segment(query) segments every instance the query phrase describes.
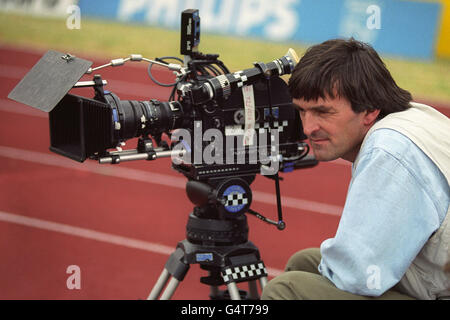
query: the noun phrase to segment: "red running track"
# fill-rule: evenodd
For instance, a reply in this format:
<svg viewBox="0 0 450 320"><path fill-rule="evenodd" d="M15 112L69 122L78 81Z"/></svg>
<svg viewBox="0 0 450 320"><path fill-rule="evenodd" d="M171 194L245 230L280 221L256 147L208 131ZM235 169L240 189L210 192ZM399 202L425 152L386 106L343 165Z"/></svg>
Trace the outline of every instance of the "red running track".
<svg viewBox="0 0 450 320"><path fill-rule="evenodd" d="M43 53L28 49L0 46L0 299L145 299L156 281L169 255L179 241L184 239L186 222L192 207L184 192L185 179L170 168L169 160L123 163L117 166L103 165L88 161L80 164L47 151L49 143L48 121L46 114L7 99L8 94L25 74L39 59ZM269 272L269 279L280 273L290 255L300 249L319 245L325 239L334 236L350 178L350 166L341 160L328 163L321 163L317 167L283 175L284 180L281 184L284 214L287 228L281 232L253 217L249 216L250 238L258 247ZM124 99L168 99L168 90L154 85L147 76L145 66L129 64L118 69L109 68L100 73L109 83L108 88ZM253 209L273 218L276 214L273 182L259 175L252 185L254 196ZM192 265L185 279L175 293L173 299L208 299L209 289L198 280L207 274L196 265ZM71 275L66 269L73 265L79 266L81 289L69 289L66 282ZM166 73L156 73L164 81L168 81L171 75ZM94 58L94 66L106 63ZM77 93L91 95L85 88ZM134 141L129 141L127 146L134 147ZM448 108L441 110L449 115Z"/></svg>

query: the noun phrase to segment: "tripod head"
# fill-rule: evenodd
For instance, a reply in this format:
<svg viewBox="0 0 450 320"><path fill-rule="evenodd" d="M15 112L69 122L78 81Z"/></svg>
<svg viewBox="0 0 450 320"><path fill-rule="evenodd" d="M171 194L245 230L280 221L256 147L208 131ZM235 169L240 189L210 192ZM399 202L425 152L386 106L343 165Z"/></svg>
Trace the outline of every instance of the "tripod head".
<svg viewBox="0 0 450 320"><path fill-rule="evenodd" d="M271 220L258 213L250 208L252 201L252 193L250 185L254 180L257 175L251 174L225 177L221 175L203 180L196 180L189 178L186 186L186 190L188 197L192 203L196 205L193 214L200 219L237 221L243 217L245 213L250 213L263 221L276 226L279 230L283 230L287 226L282 218L282 212L279 180L282 180L277 171L274 175L262 175L265 177L274 180L277 198L278 221ZM288 164L281 167L281 172L288 172L297 169L312 167L317 164L317 160L309 155L299 160Z"/></svg>

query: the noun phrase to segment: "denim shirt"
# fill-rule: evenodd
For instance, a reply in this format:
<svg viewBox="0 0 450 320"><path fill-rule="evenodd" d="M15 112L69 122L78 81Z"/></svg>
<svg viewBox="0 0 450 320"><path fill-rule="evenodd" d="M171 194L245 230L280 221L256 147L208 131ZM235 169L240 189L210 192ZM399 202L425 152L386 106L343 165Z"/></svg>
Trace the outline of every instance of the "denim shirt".
<svg viewBox="0 0 450 320"><path fill-rule="evenodd" d="M360 152L358 167L352 167L352 177L340 222L335 237L325 240L321 245L320 249L322 256L319 271L340 289L356 294L370 296L379 296L398 283L416 256L432 234L439 228L448 210L450 194L449 184L440 170L410 139L398 132L390 129L378 129L370 135Z"/></svg>

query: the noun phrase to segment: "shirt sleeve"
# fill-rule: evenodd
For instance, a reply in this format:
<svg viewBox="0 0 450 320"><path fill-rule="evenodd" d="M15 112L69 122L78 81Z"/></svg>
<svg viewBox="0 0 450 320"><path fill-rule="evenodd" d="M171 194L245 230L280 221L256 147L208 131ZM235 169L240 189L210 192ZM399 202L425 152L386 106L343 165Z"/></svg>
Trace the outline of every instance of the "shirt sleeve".
<svg viewBox="0 0 450 320"><path fill-rule="evenodd" d="M322 256L319 271L340 289L356 294L370 296L379 296L396 284L402 277L413 260L431 235L441 225L433 201L411 169L390 153L380 148L372 148L370 152L362 155L352 177L340 222L335 237L324 241L320 248Z"/></svg>

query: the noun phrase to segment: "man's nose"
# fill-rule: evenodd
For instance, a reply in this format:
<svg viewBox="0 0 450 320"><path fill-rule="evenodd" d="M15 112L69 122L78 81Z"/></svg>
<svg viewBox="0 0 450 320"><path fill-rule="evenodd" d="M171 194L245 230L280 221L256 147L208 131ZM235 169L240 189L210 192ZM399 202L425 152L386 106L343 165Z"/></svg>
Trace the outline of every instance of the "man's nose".
<svg viewBox="0 0 450 320"><path fill-rule="evenodd" d="M302 123L303 127L303 130L306 136L310 137L313 133L319 129L319 127L318 123L310 113L309 115L306 111L305 114L301 116Z"/></svg>

